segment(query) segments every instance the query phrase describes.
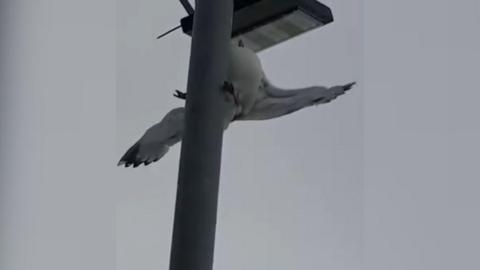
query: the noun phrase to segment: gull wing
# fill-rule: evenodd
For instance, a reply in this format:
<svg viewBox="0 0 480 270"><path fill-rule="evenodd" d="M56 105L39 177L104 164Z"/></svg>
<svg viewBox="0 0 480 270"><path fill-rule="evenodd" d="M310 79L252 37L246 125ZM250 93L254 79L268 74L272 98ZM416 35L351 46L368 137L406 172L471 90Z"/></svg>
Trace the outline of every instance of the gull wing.
<svg viewBox="0 0 480 270"><path fill-rule="evenodd" d="M128 150L122 157L118 163L118 166L130 167L129 166L137 167L143 163L145 166L157 161L168 152L169 148L181 140L183 135L184 123L184 107L181 107L170 110L160 122L149 128L139 140L132 146Z"/></svg>
<svg viewBox="0 0 480 270"><path fill-rule="evenodd" d="M271 119L283 116L313 105L328 103L352 88L355 84L354 82L345 85L329 87L317 86L295 89L283 89L273 86L265 78L260 89L259 88L260 94L258 99L248 114L239 116L236 120L264 120Z"/></svg>

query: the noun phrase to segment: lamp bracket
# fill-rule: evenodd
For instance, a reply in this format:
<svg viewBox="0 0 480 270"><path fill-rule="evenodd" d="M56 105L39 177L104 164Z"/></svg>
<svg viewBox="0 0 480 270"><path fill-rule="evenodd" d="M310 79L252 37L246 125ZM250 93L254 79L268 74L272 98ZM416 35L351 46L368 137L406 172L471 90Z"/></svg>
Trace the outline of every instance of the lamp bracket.
<svg viewBox="0 0 480 270"><path fill-rule="evenodd" d="M194 10L192 6L189 2L188 0L179 0L182 5L188 14L191 15L194 13Z"/></svg>

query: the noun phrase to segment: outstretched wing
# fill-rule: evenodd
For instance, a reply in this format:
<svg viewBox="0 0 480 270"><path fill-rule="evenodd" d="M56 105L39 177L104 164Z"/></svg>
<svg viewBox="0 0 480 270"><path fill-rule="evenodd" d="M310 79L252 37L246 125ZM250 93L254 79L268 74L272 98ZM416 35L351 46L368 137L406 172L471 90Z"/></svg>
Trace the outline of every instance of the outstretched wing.
<svg viewBox="0 0 480 270"><path fill-rule="evenodd" d="M306 107L318 104L328 103L352 88L355 84L354 82L345 85L330 87L317 86L298 89L287 90L278 88L272 85L264 78L260 91L259 98L248 114L239 116L236 120L265 120L280 117L294 112Z"/></svg>
<svg viewBox="0 0 480 270"><path fill-rule="evenodd" d="M149 128L141 138L132 146L128 150L119 161L118 166L124 165L126 167L133 165L133 167L137 167L141 164L149 165L151 163L157 161L167 153L170 147L177 143L182 139L184 124L184 107L180 107L172 110L168 113L165 116L160 122Z"/></svg>

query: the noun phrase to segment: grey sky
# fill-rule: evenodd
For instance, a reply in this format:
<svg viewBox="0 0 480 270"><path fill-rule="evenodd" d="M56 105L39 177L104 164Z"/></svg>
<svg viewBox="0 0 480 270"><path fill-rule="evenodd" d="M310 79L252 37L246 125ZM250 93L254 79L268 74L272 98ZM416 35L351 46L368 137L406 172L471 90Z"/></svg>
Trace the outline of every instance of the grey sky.
<svg viewBox="0 0 480 270"><path fill-rule="evenodd" d="M480 201L478 195L480 174L478 170L480 147L480 120L478 76L480 72L480 3L476 0L446 1L391 1L365 1L365 68L364 125L365 133L364 254L370 269L471 269L480 267L478 261L480 217L478 207Z"/></svg>
<svg viewBox="0 0 480 270"><path fill-rule="evenodd" d="M478 208L480 133L477 78L480 70L480 2L476 0L406 0L332 1L322 1L332 7L336 20L332 25L287 42L260 55L267 74L274 83L282 86L329 85L358 81L357 88L330 104L307 109L281 119L265 122L245 122L233 124L225 134L215 269L394 269L477 269L480 237ZM124 150L148 127L181 102L170 95L173 89L185 87L189 44L189 38L177 32L157 42L155 36L176 24L184 13L177 1L9 0L0 2L0 111L0 270L51 269L167 269L179 155L177 146L154 166L135 170L114 167Z"/></svg>

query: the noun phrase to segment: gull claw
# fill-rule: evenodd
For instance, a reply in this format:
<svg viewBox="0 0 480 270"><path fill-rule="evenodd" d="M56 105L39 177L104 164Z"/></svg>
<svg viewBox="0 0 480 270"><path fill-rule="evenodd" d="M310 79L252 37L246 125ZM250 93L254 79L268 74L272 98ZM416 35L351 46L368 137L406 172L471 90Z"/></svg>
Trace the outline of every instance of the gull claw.
<svg viewBox="0 0 480 270"><path fill-rule="evenodd" d="M175 90L175 91L173 95L173 96L178 98L181 99L186 100L187 94L184 92L178 91L180 90Z"/></svg>
<svg viewBox="0 0 480 270"><path fill-rule="evenodd" d="M223 90L233 95L234 95L234 87L232 83L227 81L225 81L222 87Z"/></svg>
<svg viewBox="0 0 480 270"><path fill-rule="evenodd" d="M240 105L238 96L236 95L234 86L231 82L225 81L222 87L222 89L224 92L232 95L234 102L238 107L239 103Z"/></svg>

